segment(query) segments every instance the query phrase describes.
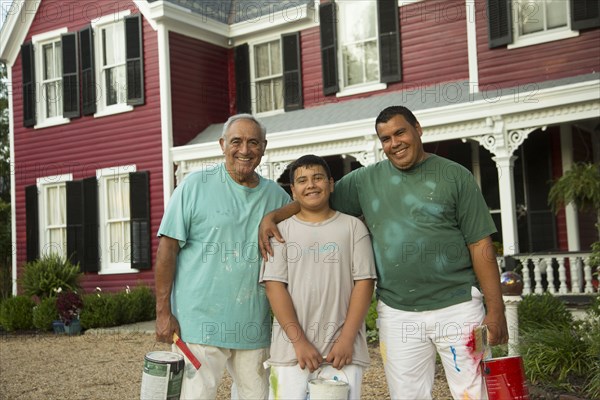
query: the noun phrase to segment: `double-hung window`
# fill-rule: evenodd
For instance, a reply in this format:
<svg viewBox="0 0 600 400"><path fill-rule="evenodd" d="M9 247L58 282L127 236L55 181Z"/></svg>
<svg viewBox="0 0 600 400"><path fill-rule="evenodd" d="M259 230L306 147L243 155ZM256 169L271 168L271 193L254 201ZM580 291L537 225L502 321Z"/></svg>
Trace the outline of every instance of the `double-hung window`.
<svg viewBox="0 0 600 400"><path fill-rule="evenodd" d="M130 188L129 173L136 170L135 165L129 165L100 170L97 174L99 185L99 209L101 257L101 273L128 272L136 272L131 267L130 203Z"/></svg>
<svg viewBox="0 0 600 400"><path fill-rule="evenodd" d="M69 256L67 253L67 232L66 201L66 182L72 180L72 174L64 174L66 175L53 176L38 178L37 183L39 198L39 203L38 207L40 215L39 221L40 225L39 227L41 235L39 253L43 255L53 254L57 254L65 258Z"/></svg>
<svg viewBox="0 0 600 400"><path fill-rule="evenodd" d="M577 36L579 32L571 30L570 23L570 9L569 2L564 0L519 0L513 3L514 7L513 13L514 19L513 31L515 36L513 43L509 48L519 47Z"/></svg>
<svg viewBox="0 0 600 400"><path fill-rule="evenodd" d="M506 46L510 49L570 38L578 36L580 30L596 28L600 26L600 4L594 0L517 0L513 1L501 0L487 0L488 29L489 35L489 47L494 48Z"/></svg>
<svg viewBox="0 0 600 400"><path fill-rule="evenodd" d="M64 28L57 30L34 36L32 39L34 49L35 81L36 90L35 91L36 102L38 106L36 111L34 108L35 128L39 128L66 123L70 120L63 117L63 59L61 34L66 33L68 29Z"/></svg>
<svg viewBox="0 0 600 400"><path fill-rule="evenodd" d="M124 17L129 14L128 10L120 14L101 18L94 25L94 40L97 88L96 98L97 116L133 110L133 107L127 104L127 80L125 30Z"/></svg>
<svg viewBox="0 0 600 400"><path fill-rule="evenodd" d="M254 83L256 103L256 113L262 113L272 111L283 110L283 78L282 69L281 46L280 38L279 39L259 44L253 46L254 64Z"/></svg>
<svg viewBox="0 0 600 400"><path fill-rule="evenodd" d="M379 58L377 24L377 3L372 1L361 1L357 2L339 2L339 22L338 26L339 42L339 53L343 88L372 83L379 83Z"/></svg>
<svg viewBox="0 0 600 400"><path fill-rule="evenodd" d="M402 79L399 29L400 21L397 1L345 1L322 3L319 7L321 58L324 95L346 96L366 92L385 89L387 83L396 82Z"/></svg>

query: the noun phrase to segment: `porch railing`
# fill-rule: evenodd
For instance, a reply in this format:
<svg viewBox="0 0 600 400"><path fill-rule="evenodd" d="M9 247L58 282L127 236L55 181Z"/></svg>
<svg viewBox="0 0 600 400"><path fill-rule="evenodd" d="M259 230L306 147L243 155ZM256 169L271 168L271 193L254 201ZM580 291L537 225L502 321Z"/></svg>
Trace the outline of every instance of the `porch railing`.
<svg viewBox="0 0 600 400"><path fill-rule="evenodd" d="M501 273L512 269L523 277L523 295L532 294L541 294L545 292L555 295L579 295L598 294L598 267L591 267L589 262L591 253L587 252L563 252L559 253L538 253L520 254L497 258Z"/></svg>

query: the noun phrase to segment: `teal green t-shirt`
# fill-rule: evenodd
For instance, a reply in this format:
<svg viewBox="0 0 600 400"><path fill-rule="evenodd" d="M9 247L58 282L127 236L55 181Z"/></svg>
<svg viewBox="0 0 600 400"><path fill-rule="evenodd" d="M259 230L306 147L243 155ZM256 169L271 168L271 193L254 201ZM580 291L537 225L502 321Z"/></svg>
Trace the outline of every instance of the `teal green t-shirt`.
<svg viewBox="0 0 600 400"><path fill-rule="evenodd" d="M471 300L471 286L478 286L467 245L478 241L494 233L496 229L480 190L471 173L459 164L441 157L430 154L428 158L409 170L402 171L396 168L387 160L353 171L337 182L331 199L332 205L336 210L356 216L362 214L371 233L378 275L377 295L386 304L394 308L407 311L421 311L437 309Z"/></svg>
<svg viewBox="0 0 600 400"><path fill-rule="evenodd" d="M172 311L180 324L182 341L234 349L256 349L270 346L271 326L268 301L262 286L258 284L261 259L257 242L259 222L265 214L288 203L290 199L287 193L276 183L261 177L258 185L254 189L237 184L227 172L222 163L191 173L174 191L165 212L157 235L178 239L180 246L172 294Z"/></svg>

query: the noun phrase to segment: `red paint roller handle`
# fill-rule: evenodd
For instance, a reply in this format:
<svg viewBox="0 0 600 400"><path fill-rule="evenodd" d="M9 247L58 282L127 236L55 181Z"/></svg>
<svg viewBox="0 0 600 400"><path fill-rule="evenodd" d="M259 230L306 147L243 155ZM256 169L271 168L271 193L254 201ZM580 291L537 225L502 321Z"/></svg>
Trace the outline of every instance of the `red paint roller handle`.
<svg viewBox="0 0 600 400"><path fill-rule="evenodd" d="M173 342L184 354L197 370L201 367L201 363L200 362L194 355L186 344L186 343L182 341L176 333L174 333L173 336Z"/></svg>

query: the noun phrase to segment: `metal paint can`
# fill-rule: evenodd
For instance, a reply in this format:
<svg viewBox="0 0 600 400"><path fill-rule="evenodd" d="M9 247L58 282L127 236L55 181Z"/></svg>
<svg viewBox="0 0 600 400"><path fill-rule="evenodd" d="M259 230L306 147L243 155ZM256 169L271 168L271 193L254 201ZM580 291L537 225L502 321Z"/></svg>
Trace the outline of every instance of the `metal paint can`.
<svg viewBox="0 0 600 400"><path fill-rule="evenodd" d="M179 400L181 391L185 362L183 356L174 352L160 351L156 351L147 353L144 359L144 364L142 378L140 400Z"/></svg>
<svg viewBox="0 0 600 400"><path fill-rule="evenodd" d="M482 370L488 394L489 400L529 400L529 396L524 369L522 356L510 356L508 357L500 357L482 361Z"/></svg>
<svg viewBox="0 0 600 400"><path fill-rule="evenodd" d="M350 388L348 383L339 380L323 379L313 379L309 381L309 400L347 400L348 398Z"/></svg>

